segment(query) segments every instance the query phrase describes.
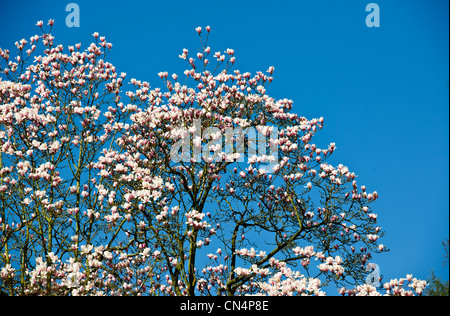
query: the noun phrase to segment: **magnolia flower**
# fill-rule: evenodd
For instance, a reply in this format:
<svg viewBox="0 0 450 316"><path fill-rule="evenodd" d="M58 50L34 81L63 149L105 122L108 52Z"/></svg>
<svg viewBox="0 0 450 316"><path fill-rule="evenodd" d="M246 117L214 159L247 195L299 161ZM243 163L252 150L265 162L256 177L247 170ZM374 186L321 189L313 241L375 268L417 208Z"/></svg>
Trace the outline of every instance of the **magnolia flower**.
<svg viewBox="0 0 450 316"><path fill-rule="evenodd" d="M91 244L87 245L83 245L80 247L81 251L85 254L87 254L91 252L93 248L93 245L89 245Z"/></svg>
<svg viewBox="0 0 450 316"><path fill-rule="evenodd" d="M0 271L0 277L4 279L15 276L14 275L15 268L12 268L11 264L7 263Z"/></svg>
<svg viewBox="0 0 450 316"><path fill-rule="evenodd" d="M72 288L78 288L80 285L80 281L83 275L79 272L73 272L69 273L66 279L66 281L65 283L67 287Z"/></svg>

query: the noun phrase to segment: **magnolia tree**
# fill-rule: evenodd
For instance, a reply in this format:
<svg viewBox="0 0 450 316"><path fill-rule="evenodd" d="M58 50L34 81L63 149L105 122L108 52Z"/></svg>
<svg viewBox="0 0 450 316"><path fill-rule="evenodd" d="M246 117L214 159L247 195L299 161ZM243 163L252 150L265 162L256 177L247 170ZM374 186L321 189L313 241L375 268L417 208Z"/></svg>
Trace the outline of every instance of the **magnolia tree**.
<svg viewBox="0 0 450 316"><path fill-rule="evenodd" d="M357 184L355 174L343 165L334 166L326 162L336 148L334 142L322 149L313 143L314 134L323 127L323 118L309 120L291 112L293 102L287 99L275 100L265 91L272 79L273 67L253 75L232 69L235 62L234 51L212 52L202 34L210 35L210 27L196 29L201 39L201 49L194 56L185 48L179 57L188 63L183 75L159 73L164 87L151 89L149 82L130 79L130 90L123 93L126 74L118 72L106 59L112 45L97 33L93 34L95 41L84 51L79 44L66 47L56 44L50 32L54 23L50 19L47 32L41 21L37 22L43 34L16 42L17 54L11 57L9 50L0 49L0 223L0 284L2 292L11 295L323 295L324 285L335 284L343 295L420 295L426 284L410 276L375 287L379 280L366 284L372 254L387 251L378 239L384 234L371 207L378 195Z"/></svg>

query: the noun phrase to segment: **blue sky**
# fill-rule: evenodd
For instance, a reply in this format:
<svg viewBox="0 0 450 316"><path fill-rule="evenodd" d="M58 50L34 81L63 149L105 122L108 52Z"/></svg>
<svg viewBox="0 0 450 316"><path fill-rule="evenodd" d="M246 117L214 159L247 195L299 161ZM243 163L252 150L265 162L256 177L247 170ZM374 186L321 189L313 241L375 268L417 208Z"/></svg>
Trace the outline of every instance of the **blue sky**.
<svg viewBox="0 0 450 316"><path fill-rule="evenodd" d="M212 29L209 44L214 52L233 47L237 59L235 69L253 72L275 66L275 79L267 91L270 96L294 100L294 112L308 118L325 117L324 129L317 135L316 143L325 147L332 141L338 146L331 163L346 165L359 176L358 183L367 185L368 191L377 190L380 197L374 205L380 224L387 232L382 241L391 251L374 258L385 278L405 277L406 272L425 279L432 268L438 276L448 278L448 267L442 267L444 250L441 243L449 236L449 84L448 0L377 0L380 10L380 28L369 28L365 25L367 0L275 1L62 1L0 1L0 47L15 50L14 42L23 38L28 39L40 30L35 26L36 20L56 19L53 34L58 42L66 45L81 42L83 47L87 47L95 30L115 45L109 57L119 72L126 72L128 77L148 81L154 88L161 85L157 72L164 71L182 73L186 66L178 56L185 47L195 52L200 43L194 27L210 25ZM80 9L80 28L65 26L66 5L71 2L78 4Z"/></svg>

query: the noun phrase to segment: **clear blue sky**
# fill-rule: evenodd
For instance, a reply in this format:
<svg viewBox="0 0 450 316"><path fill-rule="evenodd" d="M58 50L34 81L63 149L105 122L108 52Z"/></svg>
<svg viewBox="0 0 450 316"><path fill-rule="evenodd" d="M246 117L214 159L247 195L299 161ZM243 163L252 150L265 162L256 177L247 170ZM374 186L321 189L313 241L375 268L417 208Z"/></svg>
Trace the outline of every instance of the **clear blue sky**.
<svg viewBox="0 0 450 316"><path fill-rule="evenodd" d="M127 72L127 77L149 81L154 88L162 84L156 73L163 71L182 73L186 66L178 56L183 48L195 50L200 43L194 27L210 25L212 29L209 43L213 51L235 48L237 61L235 68L253 73L258 70L264 71L271 65L275 67L275 79L268 90L269 96L294 99L294 112L309 118L324 116L325 125L316 142L324 147L334 141L338 148L334 154L333 164L343 163L359 176L358 183L367 185L369 191L377 190L380 197L374 205L380 224L387 232L382 241L391 251L374 258L385 278L404 277L407 272L425 279L432 268L440 276L448 279L448 268L442 268L444 251L441 242L449 236L449 23L448 0L375 0L380 8L380 28L368 28L365 23L368 0L274 1L151 1L10 1L0 0L0 47L15 50L14 42L40 32L34 23L38 20L56 19L53 34L64 45L80 42L85 49L92 39L91 33L97 31L115 45L109 57L119 72ZM80 28L70 28L65 25L66 5L71 2L80 6Z"/></svg>

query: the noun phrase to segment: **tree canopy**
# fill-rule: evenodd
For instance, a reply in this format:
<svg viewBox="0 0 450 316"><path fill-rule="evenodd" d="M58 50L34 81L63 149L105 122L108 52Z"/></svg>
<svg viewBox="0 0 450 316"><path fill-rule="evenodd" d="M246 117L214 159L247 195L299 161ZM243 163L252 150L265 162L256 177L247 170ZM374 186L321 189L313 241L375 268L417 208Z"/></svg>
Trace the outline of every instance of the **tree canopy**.
<svg viewBox="0 0 450 316"><path fill-rule="evenodd" d="M370 271L367 265L373 254L388 250L378 241L385 233L377 224L377 214L371 205L379 196L357 183L355 174L342 164L333 166L328 160L337 147L333 142L321 149L314 142L314 136L324 125L324 118L308 119L292 112L292 100L271 98L266 90L273 79L274 68L254 74L233 70L236 59L234 49L213 53L207 42L211 28L196 28L203 43L198 53L192 54L185 48L179 57L188 64L183 76L160 71L163 88L151 88L150 83L132 78L129 89L123 94L126 75L106 60L113 45L94 32L94 42L84 51L80 44L64 47L53 41L51 19L48 31L38 22L43 34L16 42L17 55L12 58L9 51L0 49L2 79L0 85L0 256L2 291L12 295L50 294L67 295L236 295L253 294L286 295L299 294L322 295L321 287L333 282L338 286L354 286L351 290L341 289L342 294L380 294L375 287L365 283ZM384 290L392 294L413 295L413 291L401 287L408 284L420 295L426 283L408 276L400 281L384 284Z"/></svg>

